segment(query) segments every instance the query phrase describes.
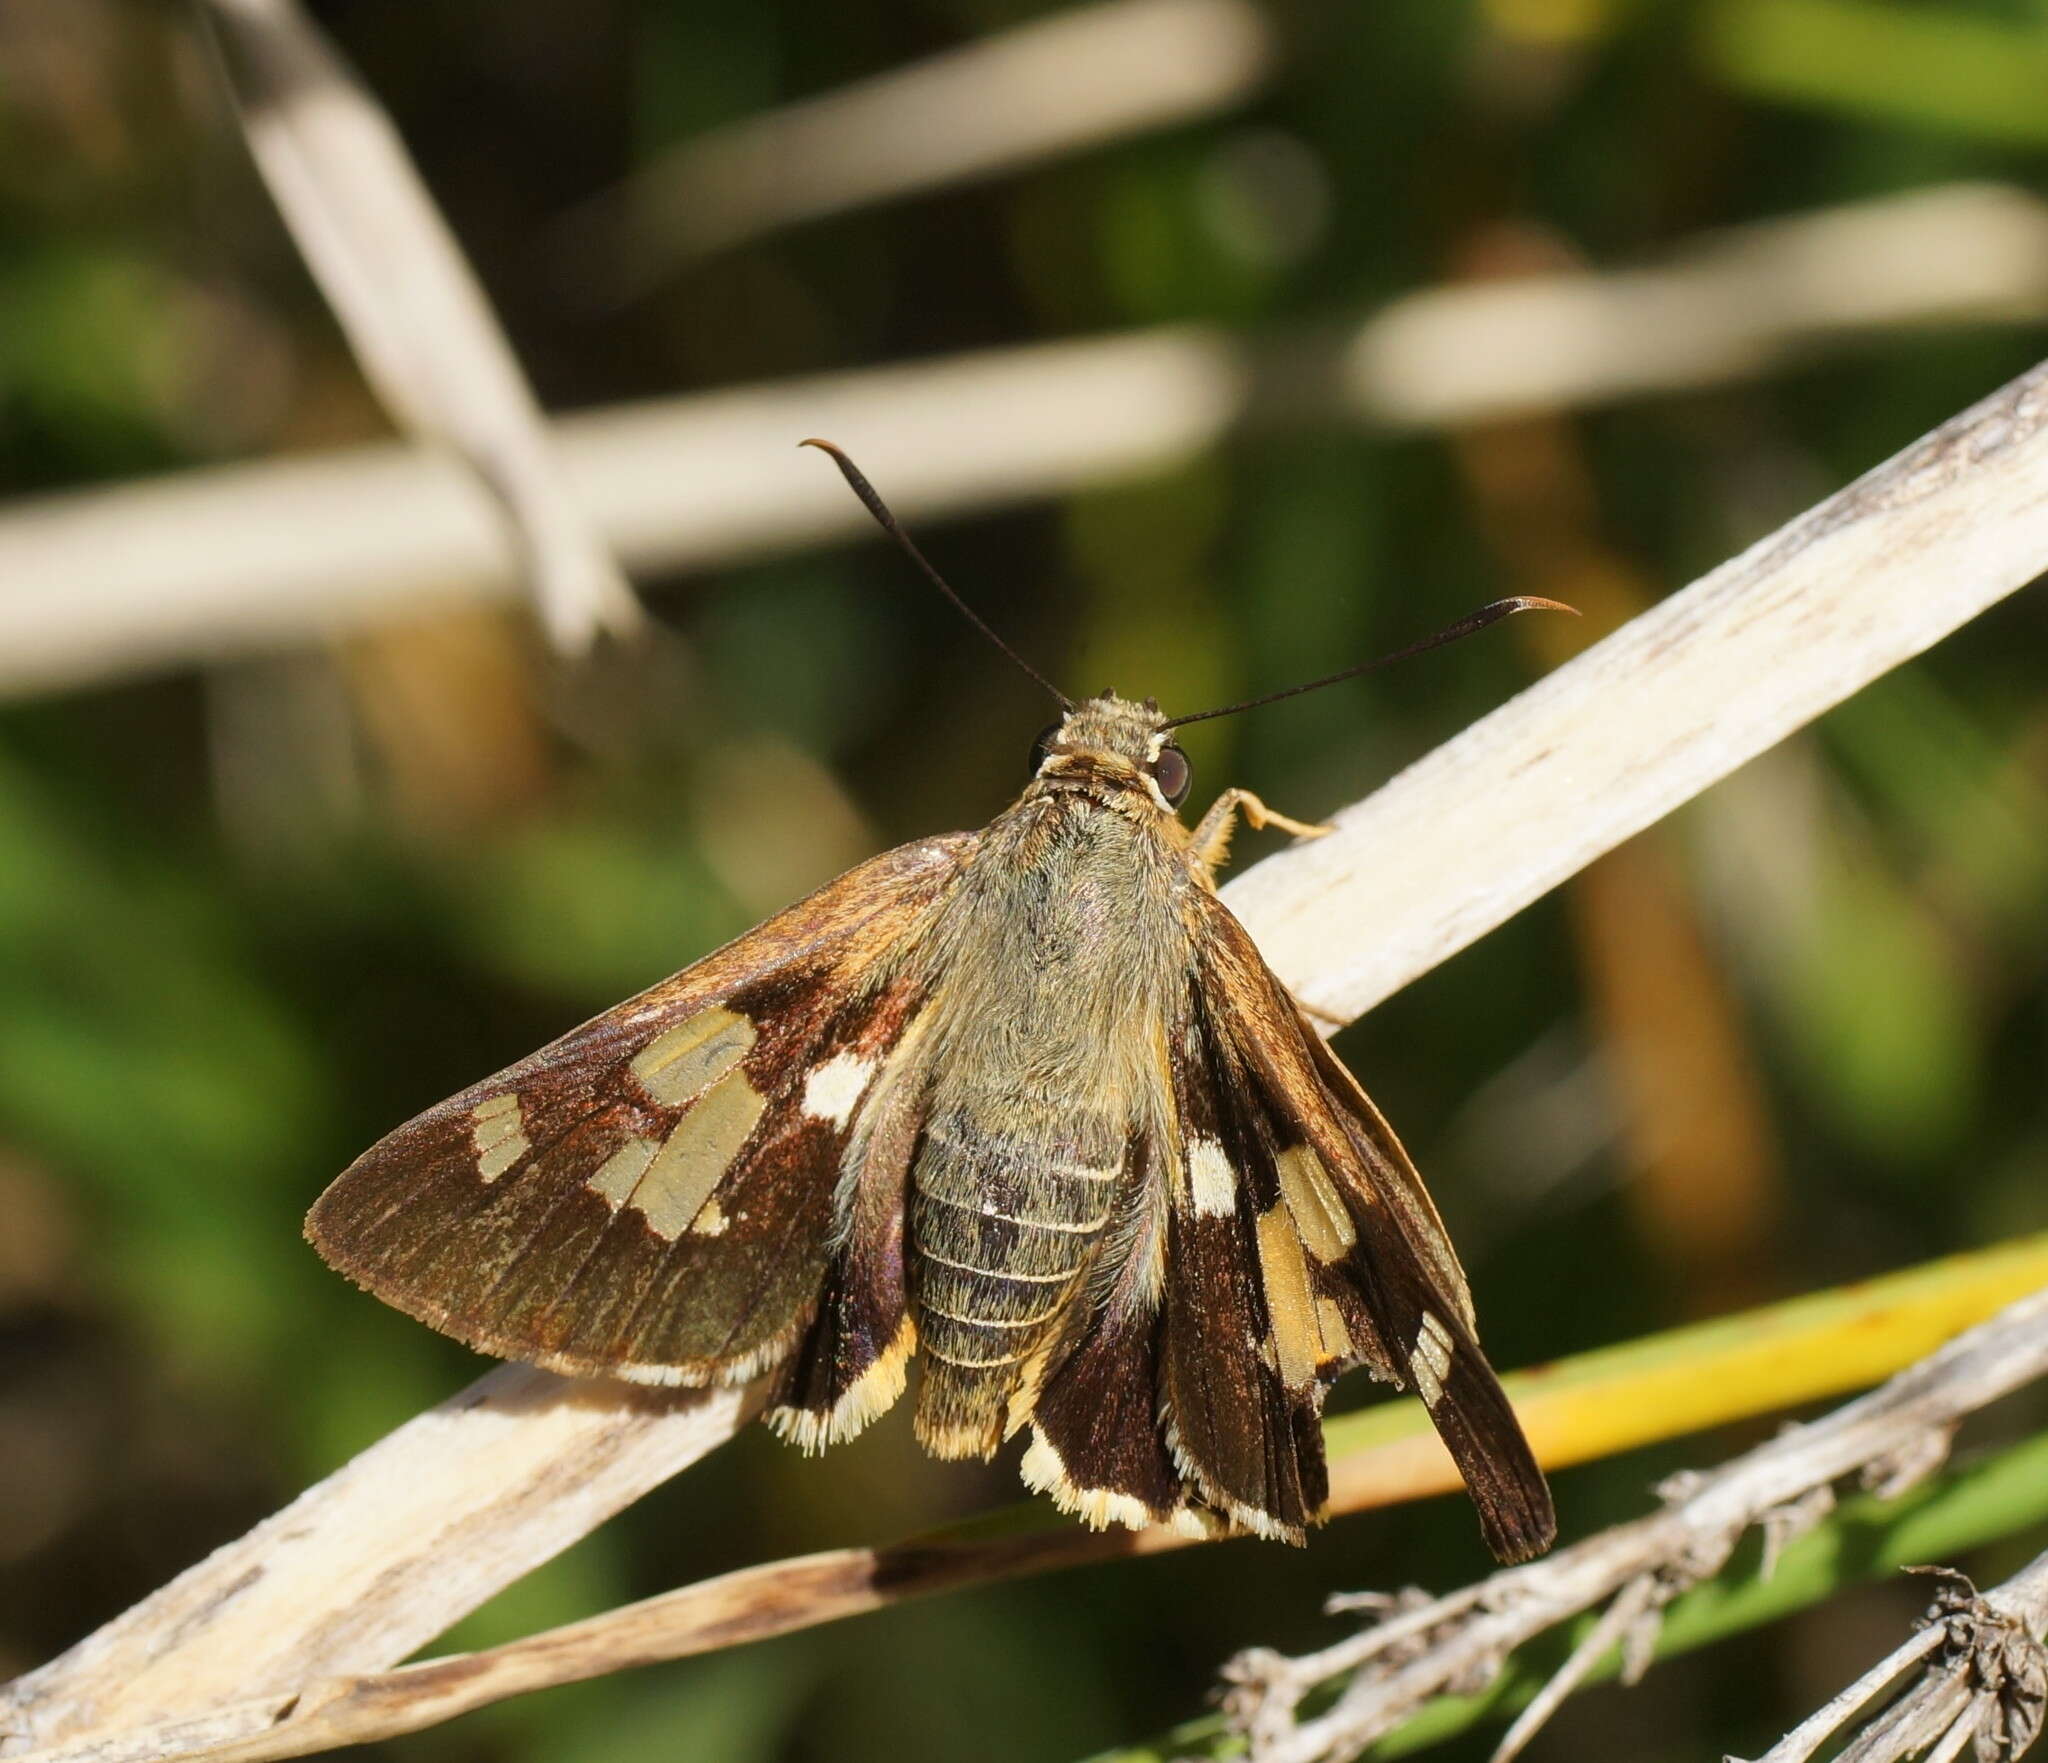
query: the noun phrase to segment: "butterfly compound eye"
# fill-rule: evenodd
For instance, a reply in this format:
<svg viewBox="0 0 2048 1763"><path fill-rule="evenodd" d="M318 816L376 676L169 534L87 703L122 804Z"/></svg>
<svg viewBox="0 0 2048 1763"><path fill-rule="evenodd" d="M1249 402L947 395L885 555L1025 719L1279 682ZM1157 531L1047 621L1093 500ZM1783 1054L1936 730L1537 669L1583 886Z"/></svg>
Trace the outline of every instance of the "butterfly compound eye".
<svg viewBox="0 0 2048 1763"><path fill-rule="evenodd" d="M1048 758L1052 743L1060 731L1062 724L1054 723L1041 730L1032 747L1029 770L1035 776Z"/></svg>
<svg viewBox="0 0 2048 1763"><path fill-rule="evenodd" d="M1178 807L1184 800L1192 784L1191 766L1184 753L1176 746L1169 745L1162 749L1152 768L1153 778L1162 796L1172 805Z"/></svg>

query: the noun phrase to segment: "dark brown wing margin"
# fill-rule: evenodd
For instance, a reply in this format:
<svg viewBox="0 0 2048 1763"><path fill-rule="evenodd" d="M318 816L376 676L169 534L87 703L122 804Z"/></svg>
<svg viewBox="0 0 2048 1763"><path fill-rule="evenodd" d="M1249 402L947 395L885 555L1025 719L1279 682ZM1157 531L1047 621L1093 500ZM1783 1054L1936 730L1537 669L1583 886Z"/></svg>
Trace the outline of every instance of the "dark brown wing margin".
<svg viewBox="0 0 2048 1763"><path fill-rule="evenodd" d="M1524 1560L1546 1549L1555 1538L1555 1515L1546 1482L1477 1339L1468 1287L1433 1205L1397 1138L1345 1068L1321 1041L1227 908L1206 893L1194 899L1195 945L1202 972L1196 995L1220 1062L1238 1067L1241 1087L1260 1093L1275 1138L1271 1153L1246 1145L1251 1204L1266 1217L1263 1164L1270 1155L1281 1200L1301 1242L1312 1292L1333 1304L1351 1341L1343 1363L1362 1363L1417 1390L1467 1483L1489 1548L1503 1561ZM1297 1363L1312 1349L1306 1340L1294 1349Z"/></svg>

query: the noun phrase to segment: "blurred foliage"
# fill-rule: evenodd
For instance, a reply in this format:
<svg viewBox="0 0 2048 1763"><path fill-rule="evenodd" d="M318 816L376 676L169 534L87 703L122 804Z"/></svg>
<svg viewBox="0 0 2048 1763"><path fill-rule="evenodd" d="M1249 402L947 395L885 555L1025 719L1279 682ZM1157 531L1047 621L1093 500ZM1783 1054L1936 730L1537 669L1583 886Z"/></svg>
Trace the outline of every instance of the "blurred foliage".
<svg viewBox="0 0 2048 1763"><path fill-rule="evenodd" d="M987 819L1015 790L1043 705L889 554L866 548L645 585L668 630L651 652L566 675L499 613L437 613L372 639L0 709L0 1673L46 1658L476 1369L474 1360L330 1277L298 1241L297 1218L331 1173L391 1125L718 942L881 843ZM2048 12L2030 0L1410 0L1272 8L1285 42L1271 88L1241 112L808 227L678 270L644 299L594 312L538 244L565 208L695 133L1050 12L1024 0L839 5L340 0L314 8L393 110L548 402L566 406L1190 317L1254 329L1339 316L1453 276L1502 227L1534 228L1594 265L1625 263L1708 228L1962 176L2040 182ZM1681 969L1740 1033L1743 1059L1700 1064L1690 1107L1745 1109L1768 1133L1769 1183L1721 1254L1759 1295L1805 1290L2048 1224L2048 605L2023 594L1714 791L1654 836L1671 860L1631 871L1709 956ZM183 9L147 0L20 0L0 11L0 483L18 494L375 435L380 423L247 163ZM1303 1552L1235 1545L970 1595L532 1700L391 1747L419 1759L1074 1757L1186 1719L1231 1650L1312 1643L1329 1589L1461 1581L1483 1565L1468 1512L1450 1501L1340 1522ZM1396 646L1519 581L1536 544L1445 438L1254 431L1151 482L1096 486L1056 507L931 527L926 547L993 622L1059 678L1195 706ZM1503 1366L1593 1347L1700 1313L1725 1290L1676 1252L1634 1153L1671 1122L1623 1082L1627 962L1547 901L1378 1010L1343 1042L1443 1198ZM1752 382L1561 418L1579 538L1647 597L1673 588L2032 362L2038 325L1895 335ZM775 1553L888 1537L1015 1496L1012 1471L928 1464L900 1416L818 1463L755 1432L473 1617L460 1641L517 1633ZM1659 1667L1656 1694L1582 1696L1532 1757L1713 1755L1789 1725L1901 1633L1920 1593L1887 1584ZM1189 733L1201 791L1235 780L1310 816L1350 800L1515 689L1532 662L1493 637L1372 680ZM1637 1511L1653 1478L1712 1447L1695 1440L1560 1477L1567 1535Z"/></svg>

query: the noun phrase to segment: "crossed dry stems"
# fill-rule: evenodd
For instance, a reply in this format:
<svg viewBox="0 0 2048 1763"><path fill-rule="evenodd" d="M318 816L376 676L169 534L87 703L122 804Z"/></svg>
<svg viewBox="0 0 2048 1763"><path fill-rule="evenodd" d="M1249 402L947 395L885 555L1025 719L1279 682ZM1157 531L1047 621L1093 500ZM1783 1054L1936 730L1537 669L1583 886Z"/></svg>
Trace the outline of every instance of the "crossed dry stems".
<svg viewBox="0 0 2048 1763"><path fill-rule="evenodd" d="M1898 1495L1940 1466L1961 1419L2048 1371L2048 1290L2024 1298L1869 1394L1710 1471L1685 1473L1664 1483L1659 1511L1437 1599L1416 1592L1333 1601L1333 1609L1363 1609L1375 1618L1363 1631L1317 1653L1291 1658L1263 1648L1242 1653L1226 1667L1226 1713L1257 1763L1347 1763L1435 1696L1482 1689L1523 1643L1588 1611L1601 1612L1564 1664L1514 1722L1494 1753L1496 1763L1514 1758L1604 1655L1619 1645L1625 1682L1637 1681L1650 1664L1667 1604L1723 1567L1749 1528L1763 1530L1765 1577L1786 1544L1818 1524L1833 1507L1835 1485L1850 1475L1884 1498ZM1774 1748L1761 1763L1797 1763L1913 1662L1939 1653L1922 1684L1846 1753L1864 1763L1913 1755L1934 1737L1956 1748L1975 1741L1980 1759L2016 1755L2038 1730L2048 1657L2035 1637L2048 1622L2048 1555L1982 1599L1945 1589L1929 1629ZM1339 1678L1344 1685L1328 1708L1304 1720L1299 1709L1311 1696Z"/></svg>
<svg viewBox="0 0 2048 1763"><path fill-rule="evenodd" d="M1949 1763L1970 1746L1981 1763L2023 1754L2041 1730L2048 1693L2048 1649L2041 1638L2048 1629L2048 1552L2001 1585L1981 1595L1965 1576L1943 1569L1927 1569L1945 1580L1916 1634L1788 1734L1756 1763L1803 1763L1860 1711L1873 1705L1916 1665L1921 1668L1910 1684L1838 1754L1837 1763L1886 1763L1926 1753L1933 1763Z"/></svg>

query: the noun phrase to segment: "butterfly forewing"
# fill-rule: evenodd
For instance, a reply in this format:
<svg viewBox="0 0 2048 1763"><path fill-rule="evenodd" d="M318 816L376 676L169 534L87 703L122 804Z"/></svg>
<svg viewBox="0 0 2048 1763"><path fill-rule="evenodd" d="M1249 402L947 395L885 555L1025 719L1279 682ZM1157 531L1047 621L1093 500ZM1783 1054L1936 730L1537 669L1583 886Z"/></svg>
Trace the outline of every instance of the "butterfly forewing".
<svg viewBox="0 0 2048 1763"><path fill-rule="evenodd" d="M1315 1339L1327 1345L1337 1327L1350 1337L1339 1364L1361 1363L1417 1391L1468 1485L1490 1548L1503 1560L1522 1560L1548 1547L1556 1532L1549 1490L1493 1371L1478 1346L1468 1286L1436 1213L1398 1140L1347 1070L1316 1034L1227 909L1212 899L1196 906L1211 919L1199 940L1208 998L1230 1000L1229 1035L1238 1050L1242 1088L1264 1096L1282 1153L1276 1167L1286 1213L1303 1250L1313 1294ZM1294 1347L1298 1362L1312 1347L1306 1338Z"/></svg>
<svg viewBox="0 0 2048 1763"><path fill-rule="evenodd" d="M952 883L974 840L960 835L911 844L874 859L710 957L398 1129L346 1170L313 1209L307 1232L330 1262L384 1299L479 1349L568 1371L683 1383L742 1380L788 1356L817 1307L831 1257L836 1182L866 1094L917 1012L923 982L904 952Z"/></svg>

